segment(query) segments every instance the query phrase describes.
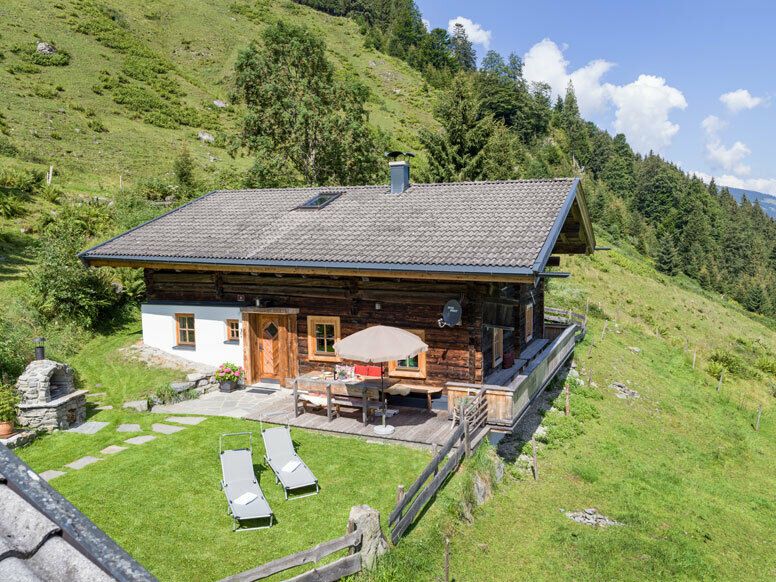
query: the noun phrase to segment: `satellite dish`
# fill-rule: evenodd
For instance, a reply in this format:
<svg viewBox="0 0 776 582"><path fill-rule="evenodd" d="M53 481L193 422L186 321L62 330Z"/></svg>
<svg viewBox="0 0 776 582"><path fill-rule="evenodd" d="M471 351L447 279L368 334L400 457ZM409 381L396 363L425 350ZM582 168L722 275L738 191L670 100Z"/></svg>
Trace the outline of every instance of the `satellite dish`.
<svg viewBox="0 0 776 582"><path fill-rule="evenodd" d="M448 326L452 327L458 325L460 325L462 316L462 308L460 302L454 299L447 302L443 310L442 317L438 322L440 327Z"/></svg>

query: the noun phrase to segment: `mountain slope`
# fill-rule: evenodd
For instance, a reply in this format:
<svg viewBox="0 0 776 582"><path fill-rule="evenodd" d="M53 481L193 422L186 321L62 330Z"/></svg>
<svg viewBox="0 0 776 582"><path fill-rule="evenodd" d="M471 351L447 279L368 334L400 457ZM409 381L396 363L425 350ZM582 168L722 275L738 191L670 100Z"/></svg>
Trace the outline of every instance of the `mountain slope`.
<svg viewBox="0 0 776 582"><path fill-rule="evenodd" d="M739 203L745 195L750 202L758 201L765 212L772 218L776 219L776 196L760 192L738 188L727 188L730 192Z"/></svg>
<svg viewBox="0 0 776 582"><path fill-rule="evenodd" d="M700 579L745 580L772 579L776 571L776 558L770 549L776 529L775 473L776 459L776 335L771 321L754 319L739 308L701 290L684 279L664 278L635 254L616 247L611 252L573 259L562 267L574 273L568 281L551 281L547 304L583 310L590 301L590 331L576 351L575 361L585 385L571 390L571 418L563 417L564 397L560 394L554 404L558 410L544 414L545 437L540 436L539 481L534 481L528 472L518 472L476 513L473 524L447 525L454 502L447 495L437 500L411 535L398 546L375 579L438 579L443 571L444 542L441 531L451 532L451 578L458 580L589 580ZM624 525L620 527L594 528L573 522L563 513L593 508ZM618 381L641 394L638 399L619 399L609 385ZM719 392L712 362L724 360L736 372L726 372ZM760 432L753 430L759 405L763 406ZM530 443L522 450L530 455Z"/></svg>
<svg viewBox="0 0 776 582"><path fill-rule="evenodd" d="M0 44L0 100L3 104L0 130L5 126L6 136L0 135L0 161L8 155L44 166L54 164L60 185L95 192L118 188L120 174L126 182L170 171L171 161L185 146L209 172L229 166L247 168L248 160L231 160L224 146L237 133L242 113L239 107L215 107L214 99L229 103L233 65L240 50L259 38L265 25L281 18L290 19L322 34L336 68L356 75L370 90L371 123L385 131L397 147L413 149L419 127L436 127L431 112L431 95L417 72L403 62L364 47L357 25L348 19L331 17L287 1L218 1L194 0L184 3L167 0L127 3L114 1L62 0L52 3L32 3L21 0L11 0L0 5L0 18L4 23ZM66 66L51 66L34 54L37 41L48 41L70 57ZM216 143L208 145L196 139L200 130L213 134Z"/></svg>

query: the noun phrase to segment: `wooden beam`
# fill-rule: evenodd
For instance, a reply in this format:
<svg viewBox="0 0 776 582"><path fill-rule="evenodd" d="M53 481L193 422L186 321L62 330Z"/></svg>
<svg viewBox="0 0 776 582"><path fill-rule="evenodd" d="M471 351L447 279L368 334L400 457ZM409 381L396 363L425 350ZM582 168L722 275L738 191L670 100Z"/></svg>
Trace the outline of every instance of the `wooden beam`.
<svg viewBox="0 0 776 582"><path fill-rule="evenodd" d="M352 276L363 277L367 273L369 277L380 278L443 281L506 282L533 283L534 279L532 275L476 273L460 273L387 270L355 269L351 268L311 267L262 266L192 263L173 263L135 260L101 259L87 259L87 263L91 266L96 267L106 266L113 267L135 268L190 271L205 271L292 274L344 276Z"/></svg>

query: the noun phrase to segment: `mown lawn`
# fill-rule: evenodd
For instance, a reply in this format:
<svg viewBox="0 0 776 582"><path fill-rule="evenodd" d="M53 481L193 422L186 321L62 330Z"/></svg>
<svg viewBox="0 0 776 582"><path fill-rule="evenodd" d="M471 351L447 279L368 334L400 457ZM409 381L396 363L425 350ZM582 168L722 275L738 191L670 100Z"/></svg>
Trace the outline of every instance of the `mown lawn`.
<svg viewBox="0 0 776 582"><path fill-rule="evenodd" d="M344 534L351 506L365 503L380 510L384 520L393 505L397 484L410 482L430 458L427 453L395 445L372 444L356 439L334 437L293 429L292 433L297 449L321 482L320 495L287 502L270 469L263 465L263 447L257 422L212 417L199 424L139 446L125 445L128 449L99 462L53 480L51 484L161 580L215 580ZM254 431L254 465L262 488L276 516L277 524L269 529L233 533L224 495L219 489L220 467L217 451L220 433ZM63 433L49 436L18 452L36 471L53 468L87 454L99 454L99 450L109 444L119 444L134 434L116 433L114 424L91 436ZM124 416L121 420L141 423L145 428L152 422L163 422L165 415L139 414Z"/></svg>

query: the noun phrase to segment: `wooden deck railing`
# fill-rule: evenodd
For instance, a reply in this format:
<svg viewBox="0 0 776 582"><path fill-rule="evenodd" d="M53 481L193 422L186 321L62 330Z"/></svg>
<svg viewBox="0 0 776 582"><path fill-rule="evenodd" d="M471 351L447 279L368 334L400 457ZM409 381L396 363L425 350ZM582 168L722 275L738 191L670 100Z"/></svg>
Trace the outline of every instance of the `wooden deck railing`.
<svg viewBox="0 0 776 582"><path fill-rule="evenodd" d="M581 314L568 310L549 307L545 307L544 311L546 319L551 321L556 319L568 323L575 323L578 327L577 342L583 341L587 328L587 314Z"/></svg>
<svg viewBox="0 0 776 582"><path fill-rule="evenodd" d="M454 429L450 437L405 493L401 495L389 517L389 527L391 527L391 540L396 545L421 510L432 498L461 463L464 457L470 455L472 450L487 434L487 401L485 397L486 388L482 387L472 399L460 403L458 416L459 424ZM426 485L427 480L433 475L433 479ZM447 458L456 446L456 450Z"/></svg>

